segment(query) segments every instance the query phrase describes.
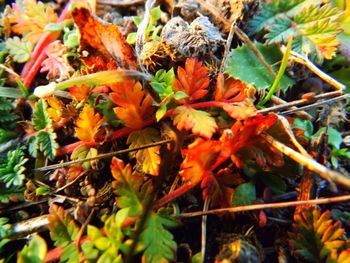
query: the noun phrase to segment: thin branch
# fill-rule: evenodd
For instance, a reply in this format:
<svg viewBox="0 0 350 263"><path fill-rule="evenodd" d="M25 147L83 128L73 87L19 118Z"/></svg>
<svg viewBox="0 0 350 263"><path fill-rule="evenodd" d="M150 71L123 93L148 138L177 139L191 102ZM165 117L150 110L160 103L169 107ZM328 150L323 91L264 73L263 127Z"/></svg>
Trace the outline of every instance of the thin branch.
<svg viewBox="0 0 350 263"><path fill-rule="evenodd" d="M231 25L228 37L226 41L225 49L223 57L219 70L220 73L222 73L227 57L228 54L232 43L234 32L235 32L234 29L235 26L233 25L236 23L232 22Z"/></svg>
<svg viewBox="0 0 350 263"><path fill-rule="evenodd" d="M293 101L289 102L282 103L284 102L279 103L279 105L277 105L267 108L259 110L258 109L258 113L264 114L270 112L274 112L289 108L296 109L300 110L301 109L294 107L311 101L310 100L304 99L302 99ZM315 96L314 99L319 100L317 99L322 99L330 97L341 96L343 93L340 91L333 91L328 93L320 94ZM275 100L274 103L278 102L279 98L272 98Z"/></svg>
<svg viewBox="0 0 350 263"><path fill-rule="evenodd" d="M323 106L326 104L330 104L337 101L346 99L350 97L350 94L344 94L346 95L338 96L338 97L327 100L322 101L318 102L295 109L287 110L289 111L280 112L280 114L286 115L297 112L297 111L302 110L306 110L314 108L319 106Z"/></svg>
<svg viewBox="0 0 350 263"><path fill-rule="evenodd" d="M199 262L204 263L205 261L206 246L207 228L207 215L206 215L202 217L202 221L201 226L202 230L201 239L201 261ZM210 196L206 196L203 208L203 212L204 212L208 211L210 203Z"/></svg>
<svg viewBox="0 0 350 263"><path fill-rule="evenodd" d="M179 218L186 218L198 216L202 216L210 214L217 214L215 215L226 213L234 213L250 211L266 209L277 209L296 206L309 204L316 205L333 203L340 202L345 202L350 200L350 195L342 195L344 196L339 196L327 198L314 199L310 200L302 201L295 201L275 203L258 204L243 206L234 207L217 209L210 210L205 212L203 211L187 213L184 213L176 215Z"/></svg>
<svg viewBox="0 0 350 263"><path fill-rule="evenodd" d="M62 163L47 166L34 169L34 171L46 171L64 167L70 166L74 164L81 163L88 161L103 159L112 157L116 155L119 155L136 151L161 145L169 143L174 141L171 139L167 139L156 142L148 144L130 149L126 149L112 152L104 154L101 154L95 157L91 157Z"/></svg>
<svg viewBox="0 0 350 263"><path fill-rule="evenodd" d="M260 136L267 141L270 145L290 158L304 166L308 169L320 175L323 179L327 180L334 189L336 189L334 182L347 188L350 188L350 179L337 171L333 171L315 161L314 159L304 156L298 152L278 141L269 135L263 134Z"/></svg>
<svg viewBox="0 0 350 263"><path fill-rule="evenodd" d="M326 82L333 86L338 90L343 90L345 89L345 85L339 82L321 70L315 65L306 57L299 54L291 50L290 55L290 59L294 61L304 65L310 69L315 74ZM284 53L286 50L282 46L281 51Z"/></svg>

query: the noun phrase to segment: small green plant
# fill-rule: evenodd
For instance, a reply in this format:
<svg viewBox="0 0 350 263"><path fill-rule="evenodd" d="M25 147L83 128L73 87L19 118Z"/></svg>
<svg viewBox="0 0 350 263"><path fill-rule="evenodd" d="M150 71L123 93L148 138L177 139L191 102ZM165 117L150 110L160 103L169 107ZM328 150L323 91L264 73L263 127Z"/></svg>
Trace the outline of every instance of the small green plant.
<svg viewBox="0 0 350 263"><path fill-rule="evenodd" d="M345 239L344 234L344 230L341 226L339 221L335 222L331 219L331 215L329 211L326 211L321 214L321 210L318 208L305 208L303 211L295 216L293 227L293 231L290 235L290 241L295 251L300 257L309 262L340 262L336 260L344 256L343 251L348 251L349 243ZM340 261L345 262L347 261Z"/></svg>
<svg viewBox="0 0 350 263"><path fill-rule="evenodd" d="M159 6L158 6L154 8L153 8L150 13L150 20L145 32L146 40L147 41L153 40L157 41L161 40L159 35L162 28L161 24L157 26L158 19L159 20L160 20L162 13L162 12ZM136 42L136 32L132 32L134 33L130 33L127 37L127 42L130 44L135 44ZM137 16L133 17L134 22L138 27L142 21L141 17Z"/></svg>
<svg viewBox="0 0 350 263"><path fill-rule="evenodd" d="M343 12L340 9L332 7L331 3L323 4L325 1L292 0L294 1L284 0L275 0L267 2L262 1L262 10L255 18L250 21L250 33L255 34L262 32L267 44L276 43L286 43L290 37L294 37L292 50L301 54L310 56L312 60L321 63L324 59L330 59L334 56L340 42L336 36L343 31L339 22Z"/></svg>

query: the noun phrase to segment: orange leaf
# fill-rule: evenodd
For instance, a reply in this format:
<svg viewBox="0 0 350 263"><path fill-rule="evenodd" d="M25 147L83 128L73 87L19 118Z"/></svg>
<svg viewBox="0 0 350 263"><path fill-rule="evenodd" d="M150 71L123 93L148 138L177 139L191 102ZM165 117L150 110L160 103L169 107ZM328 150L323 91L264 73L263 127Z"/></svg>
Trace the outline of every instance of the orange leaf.
<svg viewBox="0 0 350 263"><path fill-rule="evenodd" d="M225 76L221 73L219 73L216 84L215 95L215 100L218 101L235 102L239 102L244 101L247 97L245 90L249 87L243 82L229 77L225 79Z"/></svg>
<svg viewBox="0 0 350 263"><path fill-rule="evenodd" d="M95 138L99 131L100 127L104 121L104 120L99 114L95 114L94 109L92 108L87 104L86 103L83 110L80 114L75 126L76 135L79 139L80 140L86 142L95 142Z"/></svg>
<svg viewBox="0 0 350 263"><path fill-rule="evenodd" d="M8 18L11 24L15 24L12 27L12 31L16 33L24 36L24 40L29 41L35 44L39 39L45 31L45 26L50 23L55 23L58 19L57 15L51 6L35 0L29 0L19 1L17 0L16 3L12 4L12 12Z"/></svg>
<svg viewBox="0 0 350 263"><path fill-rule="evenodd" d="M177 75L178 79L175 79L173 88L175 92L178 91L182 91L186 93L190 97L181 101L187 103L195 101L203 97L208 93L207 89L209 85L208 68L195 58L188 58L185 63L185 69L178 67L177 71Z"/></svg>
<svg viewBox="0 0 350 263"><path fill-rule="evenodd" d="M216 123L214 118L210 116L210 114L204 111L196 110L190 107L185 105L186 106L178 106L174 111L174 125L180 130L184 129L187 130L192 130L193 134L199 135L209 139L215 132L218 127Z"/></svg>
<svg viewBox="0 0 350 263"><path fill-rule="evenodd" d="M223 108L230 116L232 118L236 120L243 120L256 115L257 110L254 105L250 100L245 100L247 101L229 104L225 104L223 107Z"/></svg>
<svg viewBox="0 0 350 263"><path fill-rule="evenodd" d="M69 88L69 91L72 96L78 101L85 101L89 98L90 94L90 87L86 85L83 84L78 86L75 85Z"/></svg>
<svg viewBox="0 0 350 263"><path fill-rule="evenodd" d="M137 130L144 127L146 121L151 119L153 115L154 109L152 105L152 99L149 95L144 92L140 83L135 81L126 81L114 84L110 86L113 91L110 95L113 102L119 106L113 109L117 117L122 120L127 127Z"/></svg>
<svg viewBox="0 0 350 263"><path fill-rule="evenodd" d="M225 156L226 151L223 151L223 147L225 147L220 141L208 140L206 141L201 138L197 138L193 143L189 145L188 149L183 150L182 152L185 157L184 161L181 165L181 169L180 174L185 180L195 184L202 180L203 176L209 176L214 168L216 163L223 158L228 158L228 156Z"/></svg>
<svg viewBox="0 0 350 263"><path fill-rule="evenodd" d="M99 20L93 17L87 8L75 8L72 13L75 22L79 29L80 35L80 48L79 50L82 55L82 59L85 64L92 72L115 69L119 67L130 69L136 69L136 61L131 48L119 30L118 26L111 24L104 24Z"/></svg>

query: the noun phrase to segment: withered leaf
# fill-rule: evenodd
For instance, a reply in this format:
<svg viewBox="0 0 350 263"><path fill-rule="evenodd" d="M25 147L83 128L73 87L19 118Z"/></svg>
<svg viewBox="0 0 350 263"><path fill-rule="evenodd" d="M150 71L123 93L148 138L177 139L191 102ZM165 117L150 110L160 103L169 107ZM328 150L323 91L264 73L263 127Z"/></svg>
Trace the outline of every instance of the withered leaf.
<svg viewBox="0 0 350 263"><path fill-rule="evenodd" d="M75 23L78 27L80 35L80 47L79 51L81 55L81 58L90 71L94 72L119 68L132 69L136 69L136 61L131 48L120 31L117 25L109 24L105 23L98 18L91 15L89 10L85 8L76 8L71 12Z"/></svg>

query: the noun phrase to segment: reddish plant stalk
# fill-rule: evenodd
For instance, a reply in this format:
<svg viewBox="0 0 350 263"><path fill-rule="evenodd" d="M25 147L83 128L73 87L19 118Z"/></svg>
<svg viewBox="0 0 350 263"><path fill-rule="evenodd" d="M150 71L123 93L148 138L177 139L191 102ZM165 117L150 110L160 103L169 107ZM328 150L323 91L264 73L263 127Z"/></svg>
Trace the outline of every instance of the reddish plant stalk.
<svg viewBox="0 0 350 263"><path fill-rule="evenodd" d="M60 32L45 32L41 37L37 43L29 61L25 65L22 71L21 76L25 87L29 88L30 85L40 68L42 63L46 57L46 51L49 44L55 40L60 36ZM68 17L71 4L74 0L70 0L66 5L57 21L59 23L64 21Z"/></svg>

